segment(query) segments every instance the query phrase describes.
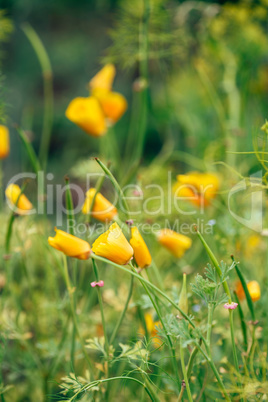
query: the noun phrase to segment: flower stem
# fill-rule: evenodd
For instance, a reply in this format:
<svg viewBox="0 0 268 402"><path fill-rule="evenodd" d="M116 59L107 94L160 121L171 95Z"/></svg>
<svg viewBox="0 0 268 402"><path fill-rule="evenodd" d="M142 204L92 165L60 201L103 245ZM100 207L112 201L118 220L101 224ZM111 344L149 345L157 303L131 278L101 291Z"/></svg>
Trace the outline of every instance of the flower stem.
<svg viewBox="0 0 268 402"><path fill-rule="evenodd" d="M64 254L63 257L64 277L69 296L70 302L71 312L73 321L77 336L78 336L82 349L85 358L88 364L92 374L93 376L93 366L91 361L90 360L85 347L84 342L82 338L80 333L78 324L75 310L73 290L69 274L67 262L67 258Z"/></svg>
<svg viewBox="0 0 268 402"><path fill-rule="evenodd" d="M188 374L185 366L184 357L184 349L182 343L182 339L180 339L180 356L182 369L184 380L185 385L187 392L188 398L190 402L194 402L193 401L189 384L188 378ZM184 385L181 386L184 387Z"/></svg>
<svg viewBox="0 0 268 402"><path fill-rule="evenodd" d="M109 341L107 333L106 323L104 313L104 309L102 297L101 290L99 286L97 286L97 290L98 298L101 314L102 324L104 336L105 344L106 359L107 367L105 364L105 372L107 377L109 377ZM99 281L99 277L98 268L96 263L94 259L92 258L93 269L94 271L95 277L97 282ZM106 394L106 400L109 400L109 392L110 390L109 383L107 383Z"/></svg>
<svg viewBox="0 0 268 402"><path fill-rule="evenodd" d="M150 267L147 267L150 269L151 266L154 275L157 280L158 285L161 290L164 291L164 288L162 279L158 268L157 265L156 265L154 260L153 259Z"/></svg>
<svg viewBox="0 0 268 402"><path fill-rule="evenodd" d="M199 350L197 346L195 346L190 356L187 367L187 377L189 380L193 366L194 360ZM182 387L178 398L177 402L180 402L182 400L185 388L186 387ZM200 344L201 346L201 341Z"/></svg>
<svg viewBox="0 0 268 402"><path fill-rule="evenodd" d="M222 272L219 264L214 254L201 234L197 229L197 234L201 241L210 259L216 270L219 277L220 279L222 275ZM232 303L231 295L229 287L225 279L222 284L225 292L227 294L228 298L228 303Z"/></svg>
<svg viewBox="0 0 268 402"><path fill-rule="evenodd" d="M132 275L131 277L129 291L127 299L123 310L115 327L111 337L110 340L110 344L113 344L119 329L124 318L132 295L133 290L133 286L134 278Z"/></svg>
<svg viewBox="0 0 268 402"><path fill-rule="evenodd" d="M101 175L98 179L95 188L95 193L92 199L87 216L87 222L90 223L91 219L91 215L97 195L101 189L102 186L105 178L105 175Z"/></svg>
<svg viewBox="0 0 268 402"><path fill-rule="evenodd" d="M211 337L212 327L213 314L214 310L214 305L212 303L208 303L208 321L207 338L207 343L210 350Z"/></svg>
<svg viewBox="0 0 268 402"><path fill-rule="evenodd" d="M127 376L118 376L116 377L112 377L105 379L101 380L97 380L85 385L74 395L69 399L69 402L75 401L76 397L80 394L85 392L96 386L103 383L112 381L117 380L125 380L123 381L129 380L133 381L141 385L144 389L150 398L152 402L155 402L155 400L152 395L150 391L146 385L142 382L135 378Z"/></svg>
<svg viewBox="0 0 268 402"><path fill-rule="evenodd" d="M104 314L103 300L102 299L101 290L99 286L97 286L97 291L99 304L101 313L102 323L104 335L105 342L105 346L107 357L107 361L109 357L109 342L107 334L106 324ZM99 275L97 265L94 259L92 258L93 269L94 271L95 276L97 283L99 280Z"/></svg>
<svg viewBox="0 0 268 402"><path fill-rule="evenodd" d="M92 253L92 257L97 260L108 263L117 268L132 275L132 276L137 277L140 281L156 291L155 296L159 298L157 293L167 300L175 309L179 311L183 318L186 319L193 328L196 329L195 325L191 318L181 310L175 302L171 299L162 291L150 282L144 278L139 275L135 272L102 257L96 255ZM205 352L201 347L201 345L197 345L199 351L200 351L207 361L211 368L227 401L232 401L229 397L222 381L215 365L209 356ZM207 350L208 350L208 346L206 341L201 332L199 335Z"/></svg>
<svg viewBox="0 0 268 402"><path fill-rule="evenodd" d="M50 61L48 55L42 42L37 34L33 28L26 22L22 27L23 31L27 37L33 48L39 61L42 70L43 78L44 100L44 109L43 128L41 140L39 157L44 171L46 170L50 139L52 129L53 119L53 75Z"/></svg>
<svg viewBox="0 0 268 402"><path fill-rule="evenodd" d="M102 169L110 179L118 194L122 202L123 206L122 210L127 216L129 219L129 210L128 205L122 190L119 184L112 173L109 168L102 163L99 158L96 157L95 159Z"/></svg>
<svg viewBox="0 0 268 402"><path fill-rule="evenodd" d="M242 333L244 341L244 346L245 352L247 351L248 347L247 330L247 326L245 322L245 319L243 311L236 292L235 291L233 292L235 301L238 305L238 311L240 319Z"/></svg>
<svg viewBox="0 0 268 402"><path fill-rule="evenodd" d="M222 276L222 272L219 264L214 254L199 231L197 229L197 233L207 253L217 272L220 279ZM238 376L240 372L239 369L238 359L236 349L234 333L233 318L233 310L229 310L229 316L230 328L232 347L234 362L236 370L238 374ZM231 293L228 285L226 280L225 279L222 283L224 290L228 297L228 303L232 303Z"/></svg>
<svg viewBox="0 0 268 402"><path fill-rule="evenodd" d="M9 254L10 250L10 244L12 236L13 224L15 219L17 206L20 198L21 196L24 192L27 185L27 182L26 182L22 185L20 193L18 197L14 206L13 206L11 214L9 219L8 224L7 230L5 238L5 253L8 254Z"/></svg>
<svg viewBox="0 0 268 402"><path fill-rule="evenodd" d="M25 134L24 130L22 130L18 125L16 128L20 138L22 141L24 146L30 162L35 173L38 175L38 172L42 170L41 169L40 163L32 145Z"/></svg>
<svg viewBox="0 0 268 402"><path fill-rule="evenodd" d="M168 344L171 351L172 357L172 361L175 374L178 386L180 382L179 375L178 367L176 359L175 350L171 339L166 328L158 303L154 297L151 294L147 286L144 282L140 281L145 290L149 297L158 316L168 341ZM130 264L132 271L136 269Z"/></svg>

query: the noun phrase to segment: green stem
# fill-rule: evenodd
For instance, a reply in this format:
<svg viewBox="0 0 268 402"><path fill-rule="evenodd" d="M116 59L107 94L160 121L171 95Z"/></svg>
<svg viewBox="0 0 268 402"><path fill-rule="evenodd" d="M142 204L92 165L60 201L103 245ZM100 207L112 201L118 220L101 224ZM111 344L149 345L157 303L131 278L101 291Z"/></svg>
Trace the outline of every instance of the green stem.
<svg viewBox="0 0 268 402"><path fill-rule="evenodd" d="M158 268L153 259L150 267L148 267L149 270L151 266L151 268L157 281L159 287L163 292L164 290L163 281L162 279Z"/></svg>
<svg viewBox="0 0 268 402"><path fill-rule="evenodd" d="M122 323L126 313L131 297L132 296L133 288L134 277L132 275L131 277L129 291L127 299L123 310L118 320L111 337L110 340L110 344L114 344L113 343L117 335L119 329Z"/></svg>
<svg viewBox="0 0 268 402"><path fill-rule="evenodd" d="M17 127L17 131L21 140L22 140L24 146L29 158L30 162L35 173L38 175L38 172L41 171L41 167L37 156L35 152L33 147L25 134L24 130L23 130L19 127Z"/></svg>
<svg viewBox="0 0 268 402"><path fill-rule="evenodd" d="M45 172L46 168L51 134L53 121L53 75L50 61L48 55L42 42L37 34L33 28L26 22L22 27L23 32L24 32L31 44L35 52L40 64L42 70L43 78L44 100L44 109L43 128L40 147L40 152L39 154L41 163Z"/></svg>
<svg viewBox="0 0 268 402"><path fill-rule="evenodd" d="M70 188L69 179L66 175L65 178L65 182L66 190L65 195L67 211L67 216L68 222L73 221L74 223L73 205L73 201L71 192ZM69 230L70 234L74 235L74 231L72 223L71 225L68 225Z"/></svg>
<svg viewBox="0 0 268 402"><path fill-rule="evenodd" d="M92 363L89 358L82 338L80 333L78 324L75 310L74 297L73 293L74 289L72 287L67 264L67 259L65 255L63 255L63 257L64 277L69 296L72 317L76 332L80 342L84 356L90 368L92 374L93 376L93 367Z"/></svg>
<svg viewBox="0 0 268 402"><path fill-rule="evenodd" d="M127 215L128 219L129 217L129 210L128 205L126 201L125 197L121 188L114 176L107 166L104 165L99 159L100 158L95 158L96 161L107 175L110 179L116 190L119 196L122 201L124 208L123 212Z"/></svg>
<svg viewBox="0 0 268 402"><path fill-rule="evenodd" d="M213 314L214 310L214 305L212 303L208 303L208 320L207 337L207 343L210 350L211 337L212 327Z"/></svg>
<svg viewBox="0 0 268 402"><path fill-rule="evenodd" d="M92 257L97 260L107 263L123 271L128 273L137 278L142 282L148 286L153 289L170 303L175 309L179 311L182 317L188 321L191 326L195 329L197 329L191 318L180 309L175 302L171 299L162 291L144 278L139 275L135 272L102 257L96 255L92 253ZM231 401L222 382L222 381L215 365L209 356L203 350L199 344L198 349L203 355L209 364L218 382L221 389L225 396L227 401ZM199 334L200 338L204 344L208 351L208 346L202 334ZM160 297L156 295L158 298Z"/></svg>
<svg viewBox="0 0 268 402"><path fill-rule="evenodd" d="M87 222L90 223L91 219L91 215L97 195L100 191L104 181L105 177L105 175L103 175L99 177L96 184L95 189L96 190L91 202L89 209L89 211L87 215Z"/></svg>
<svg viewBox="0 0 268 402"><path fill-rule="evenodd" d="M66 187L65 196L67 211L67 222L72 224L68 225L67 224L70 234L74 235L73 225L72 222L74 222L73 207L73 201L69 183L69 179L66 175L65 177L65 185ZM72 370L75 371L75 346L76 330L74 322L73 323L72 333L71 348L71 358ZM75 259L73 269L74 287L76 287L77 273L77 262ZM75 309L76 311L76 291L73 296L74 311Z"/></svg>
<svg viewBox="0 0 268 402"><path fill-rule="evenodd" d="M235 291L233 292L235 301L238 305L238 309L240 320L242 333L244 341L244 348L246 352L248 347L247 330L247 326L246 326L244 314L240 303L237 295Z"/></svg>
<svg viewBox="0 0 268 402"><path fill-rule="evenodd" d="M135 272L121 265L115 263L93 253L90 255L96 260L103 261L101 262L107 263L123 271L128 273L137 278L148 286L155 290L157 292L169 302L173 307L179 311L183 318L184 318L190 323L192 327L196 329L195 325L189 316L182 311L172 299L171 299L162 291L153 284ZM202 335L200 335L202 339L202 340L205 344L206 342Z"/></svg>
<svg viewBox="0 0 268 402"><path fill-rule="evenodd" d="M243 288L245 294L248 307L250 311L253 322L256 320L255 315L254 306L248 289L247 284L241 271L238 265L233 256L230 257L235 265L235 269L240 281Z"/></svg>
<svg viewBox="0 0 268 402"><path fill-rule="evenodd" d="M235 340L234 333L233 315L234 310L229 309L229 318L230 328L231 338L232 346L234 361L237 372L237 373L240 377L240 375L238 360L236 350Z"/></svg>
<svg viewBox="0 0 268 402"><path fill-rule="evenodd" d="M109 341L107 333L105 317L104 316L104 309L102 297L101 290L99 286L97 286L97 290L98 298L101 314L102 324L104 336L105 343L106 359L107 365L106 374L108 378L109 376ZM99 281L99 277L98 268L96 263L94 259L92 258L93 269L94 271L95 277L97 282ZM106 393L106 399L109 400L109 383L107 384Z"/></svg>
<svg viewBox="0 0 268 402"><path fill-rule="evenodd" d="M190 356L187 367L187 377L189 380L192 370L194 361L197 354L199 350L197 346L195 346ZM184 393L185 387L182 387L179 395L178 400L177 402L180 402L182 399ZM200 346L202 342L201 340L200 344Z"/></svg>
<svg viewBox="0 0 268 402"><path fill-rule="evenodd" d="M234 333L233 318L233 310L229 309L229 316L230 328L232 347L234 362L238 375L240 374L238 360L236 349ZM197 233L205 249L215 268L220 279L221 279L222 275L222 272L219 264L214 254L199 231L197 229ZM228 285L226 280L225 279L222 283L224 290L228 297L228 303L232 303L231 293Z"/></svg>
<svg viewBox="0 0 268 402"><path fill-rule="evenodd" d="M178 386L179 386L180 381L179 376L178 367L176 359L175 350L171 339L166 328L160 309L156 300L151 294L146 284L142 281L140 281L145 290L149 297L158 316L166 336L172 356L172 360L174 371L175 373ZM130 264L132 271L136 269Z"/></svg>
<svg viewBox="0 0 268 402"><path fill-rule="evenodd" d="M104 335L105 342L105 346L107 357L107 361L109 358L109 342L107 334L106 325L104 314L103 300L102 299L101 290L99 286L97 286L97 291L99 304L101 313L102 323ZM93 268L95 276L97 282L99 281L99 277L97 265L93 257L92 260Z"/></svg>
<svg viewBox="0 0 268 402"><path fill-rule="evenodd" d="M149 30L150 8L150 0L143 0L144 7L144 11L140 29L140 79L144 84L144 88L141 89L140 94L140 105L139 122L138 133L135 133L137 138L134 156L135 154L135 159L139 160L142 154L143 150L146 131L147 122L148 106L148 82L149 78L148 67L149 40L148 36Z"/></svg>
<svg viewBox="0 0 268 402"><path fill-rule="evenodd" d="M57 369L58 364L62 361L62 349L68 335L68 330L70 318L70 313L67 318L65 327L60 341L57 347L57 350L56 357L51 364L47 374L48 378L52 378L56 369Z"/></svg>
<svg viewBox="0 0 268 402"><path fill-rule="evenodd" d="M15 219L17 206L20 198L21 196L24 192L27 185L27 183L24 183L21 188L21 190L19 195L14 206L9 219L8 224L5 240L5 250L6 254L9 254L10 250L10 245L12 234L13 224Z"/></svg>
<svg viewBox="0 0 268 402"><path fill-rule="evenodd" d="M226 390L219 373L213 361L204 351L200 346L201 345L197 345L198 348L201 353L208 362L217 380L223 394L224 394L225 398L226 401L231 402L231 400Z"/></svg>
<svg viewBox="0 0 268 402"><path fill-rule="evenodd" d="M184 357L184 351L182 343L182 339L180 339L180 356L182 369L184 380L185 386L187 391L188 398L190 402L194 402L193 401L189 384L188 378L188 374L185 366ZM182 389L184 386L184 385L182 385Z"/></svg>
<svg viewBox="0 0 268 402"><path fill-rule="evenodd" d="M220 279L222 275L222 272L219 264L214 254L201 234L197 229L198 238L199 237L208 255L216 270L219 277ZM228 303L232 303L231 296L231 295L228 284L227 285L226 279L222 284L226 294L227 294L228 298Z"/></svg>
<svg viewBox="0 0 268 402"><path fill-rule="evenodd" d="M87 391L94 387L106 382L117 380L130 380L135 382L139 384L143 387L150 398L152 402L156 402L155 401L151 393L145 384L135 378L126 376L116 376L118 377L113 377L101 380L97 380L88 384L84 386L74 395L69 399L69 402L73 402L79 394Z"/></svg>

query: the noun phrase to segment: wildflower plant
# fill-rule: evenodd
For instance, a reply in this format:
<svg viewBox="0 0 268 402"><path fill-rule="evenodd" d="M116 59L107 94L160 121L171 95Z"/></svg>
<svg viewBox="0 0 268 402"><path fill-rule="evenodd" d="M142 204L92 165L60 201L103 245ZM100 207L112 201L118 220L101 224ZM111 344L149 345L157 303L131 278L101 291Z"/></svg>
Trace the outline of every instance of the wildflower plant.
<svg viewBox="0 0 268 402"><path fill-rule="evenodd" d="M191 285L192 291L202 299L207 305L212 304L215 308L220 305L228 301L228 297L225 292L222 291L222 284L229 278L229 274L234 268L234 262L229 266L225 263L222 260L220 264L221 270L221 275L219 279L215 267L208 263L204 271L205 278L198 273L195 277L195 281Z"/></svg>

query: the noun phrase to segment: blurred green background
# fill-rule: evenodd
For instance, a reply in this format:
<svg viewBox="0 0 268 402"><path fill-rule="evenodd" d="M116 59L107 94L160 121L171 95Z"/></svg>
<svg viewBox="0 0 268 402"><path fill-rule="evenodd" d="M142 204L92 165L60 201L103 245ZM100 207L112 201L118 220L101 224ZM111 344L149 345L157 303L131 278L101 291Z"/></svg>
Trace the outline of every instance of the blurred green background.
<svg viewBox="0 0 268 402"><path fill-rule="evenodd" d="M150 97L144 156L145 161L151 160L161 149L164 143L169 143L173 150L185 151L200 158L219 159L225 155L226 137L222 132L223 117L226 130L230 130L239 150L251 150L252 130L256 129L263 123L267 109L268 74L267 1L221 2L186 2L155 0L151 2L149 28L149 85ZM116 63L117 73L114 89L126 95L129 103L129 110L116 125L116 138L123 158L125 154L125 146L132 114L135 119L135 105L132 109L133 96L132 85L139 76L139 27L143 14L143 4L140 0L128 1L1 1L1 7L12 21L14 28L13 32L2 46L2 72L4 76L2 98L6 104L7 121L11 131L11 156L5 163L9 177L21 170L21 162L26 163L16 132L12 127L12 123L17 123L30 133L34 146L38 148L42 129L43 115L43 86L41 70L36 55L21 28L24 22L30 23L41 39L48 53L53 71L54 103L54 120L49 159L49 170L56 171L61 178L80 158L87 158L97 153L100 141L88 136L66 119L64 114L69 101L76 96L87 96L86 84L105 61Z"/></svg>

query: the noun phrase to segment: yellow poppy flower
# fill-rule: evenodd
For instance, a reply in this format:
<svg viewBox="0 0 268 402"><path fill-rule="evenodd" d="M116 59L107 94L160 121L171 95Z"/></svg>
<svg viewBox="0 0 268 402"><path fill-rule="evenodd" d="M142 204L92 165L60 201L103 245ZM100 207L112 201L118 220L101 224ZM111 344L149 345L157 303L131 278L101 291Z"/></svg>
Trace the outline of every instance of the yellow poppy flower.
<svg viewBox="0 0 268 402"><path fill-rule="evenodd" d="M117 209L100 193L98 193L95 199L93 208L91 213L94 218L104 222L107 221L111 221L117 214ZM87 191L86 195L86 199L82 208L82 212L83 214L87 214L89 213L91 204L96 192L97 191L93 188Z"/></svg>
<svg viewBox="0 0 268 402"><path fill-rule="evenodd" d="M89 83L89 86L91 90L98 89L102 89L107 91L111 91L116 72L115 66L112 64L106 64L91 80Z"/></svg>
<svg viewBox="0 0 268 402"><path fill-rule="evenodd" d="M174 194L175 192L178 197L186 198L196 206L204 205L205 206L209 205L211 200L215 197L217 192L219 188L219 181L218 177L214 174L210 173L190 172L185 175L177 175L177 181L173 187Z"/></svg>
<svg viewBox="0 0 268 402"><path fill-rule="evenodd" d="M95 75L89 83L89 85L91 96L85 98L79 97L72 100L67 108L65 113L67 118L71 121L76 124L87 133L96 137L103 136L107 130L107 126L116 123L121 117L127 109L127 102L123 95L112 91L112 87L116 71L113 64L107 64Z"/></svg>
<svg viewBox="0 0 268 402"><path fill-rule="evenodd" d="M59 229L55 228L56 233L55 237L49 237L48 240L49 245L58 250L62 252L67 256L83 260L85 260L89 258L91 251L89 243L79 238Z"/></svg>
<svg viewBox="0 0 268 402"><path fill-rule="evenodd" d="M130 243L134 251L134 257L137 264L140 268L144 268L150 265L152 261L152 258L147 246L138 229L138 228L133 226L132 228L131 226L131 236Z"/></svg>
<svg viewBox="0 0 268 402"><path fill-rule="evenodd" d="M158 232L157 237L158 240L160 244L167 248L175 257L180 258L183 256L186 251L190 248L192 244L192 240L188 237L184 235L178 233L172 230L168 229L163 229Z"/></svg>
<svg viewBox="0 0 268 402"><path fill-rule="evenodd" d="M92 93L99 101L106 118L108 119L111 124L113 124L117 122L122 116L125 112L127 108L127 102L124 96L119 93L115 92L108 92L104 90L98 89L92 92Z"/></svg>
<svg viewBox="0 0 268 402"><path fill-rule="evenodd" d="M19 186L15 184L11 184L6 188L5 193L7 198L13 206L14 208L17 205L16 213L20 215L27 215L28 212L33 209L33 205L32 204L24 194L21 194L21 190Z"/></svg>
<svg viewBox="0 0 268 402"><path fill-rule="evenodd" d="M257 301L260 299L261 295L261 291L259 283L257 281L253 280L254 281L250 281L247 283L247 287L251 298L253 302ZM245 299L245 295L243 287L240 281L238 281L236 285L236 290L235 288L238 298L241 300Z"/></svg>
<svg viewBox="0 0 268 402"><path fill-rule="evenodd" d="M68 106L65 114L68 119L77 125L88 134L97 137L103 136L106 132L107 128L103 111L99 102L95 97L91 96L86 98L82 97L78 97L72 100Z"/></svg>
<svg viewBox="0 0 268 402"><path fill-rule="evenodd" d="M9 155L10 149L9 135L9 131L7 127L3 125L0 125L0 159L4 159L5 158Z"/></svg>
<svg viewBox="0 0 268 402"><path fill-rule="evenodd" d="M103 257L120 265L125 265L130 261L133 256L133 250L131 246L125 237L117 223L113 223L108 230L97 238L92 247L92 251L97 255Z"/></svg>

